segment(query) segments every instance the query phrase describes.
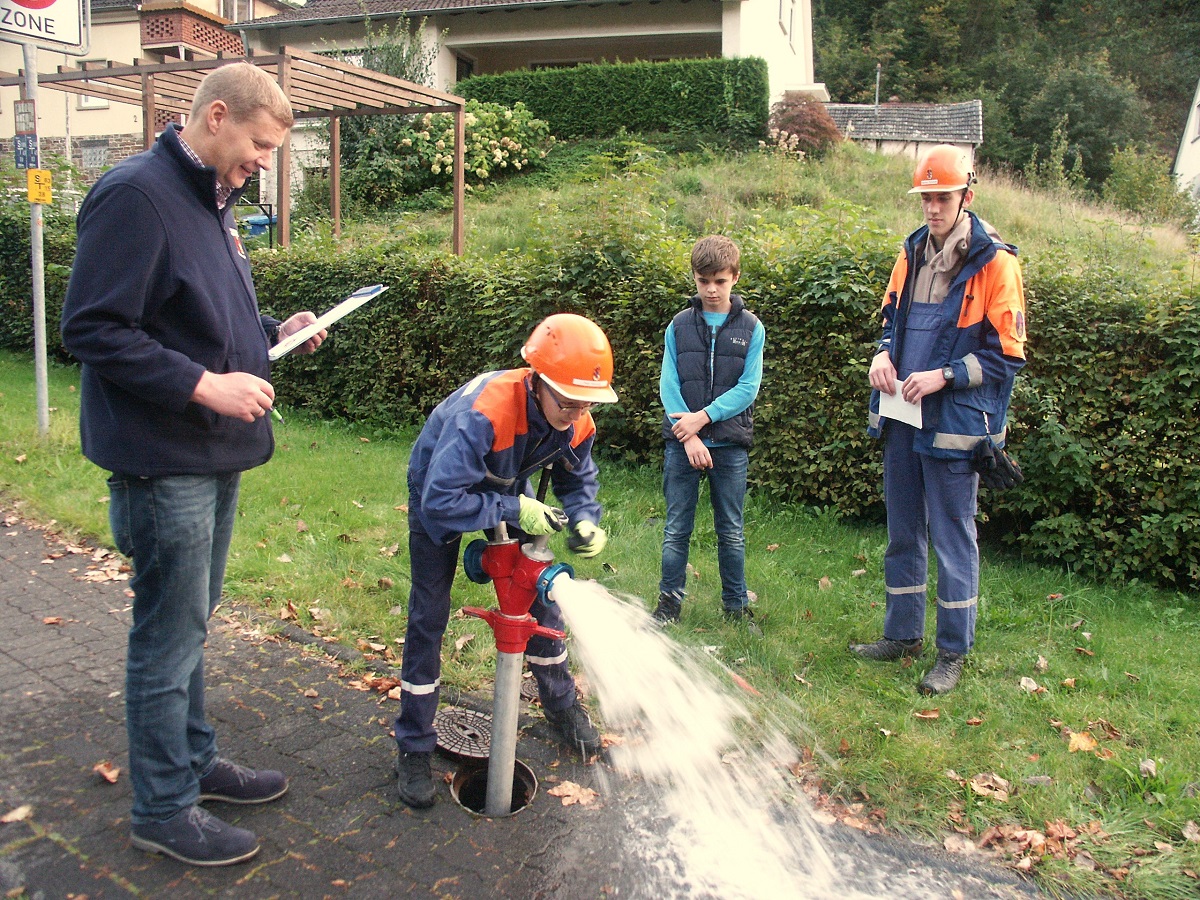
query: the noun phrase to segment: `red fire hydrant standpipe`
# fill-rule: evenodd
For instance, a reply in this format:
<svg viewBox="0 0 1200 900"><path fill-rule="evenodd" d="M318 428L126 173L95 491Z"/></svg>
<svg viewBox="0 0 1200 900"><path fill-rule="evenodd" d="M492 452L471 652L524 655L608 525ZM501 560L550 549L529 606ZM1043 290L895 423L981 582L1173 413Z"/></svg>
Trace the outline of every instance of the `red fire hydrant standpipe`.
<svg viewBox="0 0 1200 900"><path fill-rule="evenodd" d="M493 630L498 648L493 703L492 737L489 752L485 816L502 817L512 813L517 730L520 700L520 685L526 647L530 638L535 635L561 640L565 638L565 633L539 625L529 611L535 599L552 602L549 595L553 580L563 574L573 578L573 569L567 564L553 564L554 558L548 547L548 535L522 546L509 538L502 522L493 541L474 540L464 552L464 568L469 578L477 583L494 582L500 609L463 608L465 614L484 619Z"/></svg>

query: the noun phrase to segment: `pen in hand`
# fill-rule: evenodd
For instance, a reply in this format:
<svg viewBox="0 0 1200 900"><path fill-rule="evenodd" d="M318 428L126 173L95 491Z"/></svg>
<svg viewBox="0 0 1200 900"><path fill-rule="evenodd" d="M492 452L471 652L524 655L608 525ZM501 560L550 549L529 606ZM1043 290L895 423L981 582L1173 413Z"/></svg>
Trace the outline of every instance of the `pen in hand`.
<svg viewBox="0 0 1200 900"><path fill-rule="evenodd" d="M272 416L281 424L285 424L284 419L281 414L276 408L272 407L271 412Z"/></svg>

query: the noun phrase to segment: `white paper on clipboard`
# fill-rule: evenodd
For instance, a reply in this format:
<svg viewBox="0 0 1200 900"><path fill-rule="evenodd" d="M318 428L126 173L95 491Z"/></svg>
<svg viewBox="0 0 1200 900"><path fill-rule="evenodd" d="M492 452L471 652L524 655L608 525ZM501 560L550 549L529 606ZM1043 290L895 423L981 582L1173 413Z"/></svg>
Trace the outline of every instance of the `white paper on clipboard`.
<svg viewBox="0 0 1200 900"><path fill-rule="evenodd" d="M385 285L378 284L358 289L346 299L322 315L313 323L281 340L269 349L269 359L273 361L277 360L303 344L315 334L331 325L388 289Z"/></svg>
<svg viewBox="0 0 1200 900"><path fill-rule="evenodd" d="M912 404L904 400L901 391L901 382L895 381L895 393L890 395L881 391L879 403L879 416L907 423L918 429L922 428L922 407L920 399Z"/></svg>

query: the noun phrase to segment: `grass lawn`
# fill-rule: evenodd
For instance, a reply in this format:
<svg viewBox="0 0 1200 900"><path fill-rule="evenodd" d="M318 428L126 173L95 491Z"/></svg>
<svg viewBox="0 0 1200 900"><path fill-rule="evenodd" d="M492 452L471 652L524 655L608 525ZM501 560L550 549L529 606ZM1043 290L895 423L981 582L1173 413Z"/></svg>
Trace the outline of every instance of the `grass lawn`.
<svg viewBox="0 0 1200 900"><path fill-rule="evenodd" d="M984 550L977 645L958 690L941 698L922 698L914 689L933 654L909 666L860 662L846 652L847 642L878 637L882 622L884 529L855 527L821 514L765 504L751 496L747 510L747 574L764 634L760 638L722 620L712 523L703 498L692 553L691 592L675 637L691 645L716 647L717 657L755 687L810 762L801 775L822 787L822 805L840 817L930 839L984 843L1035 875L1048 892L1139 898L1200 897L1200 668L1196 665L1200 620L1197 598L1137 584L1105 585ZM288 424L276 427L278 450L270 464L246 474L226 587L230 595L386 659L399 661L408 586L405 466L413 435L314 420L283 410ZM52 430L47 438L37 436L32 360L0 352L0 492L27 517L110 545L104 474L80 457L77 436L78 371L51 366ZM658 579L662 505L658 469L624 470L601 463L609 548L596 560L571 559L579 578L594 578L614 592L652 600ZM446 683L470 689L490 680L495 647L482 621L454 617L444 647ZM458 579L455 605L495 605L491 588ZM457 637L477 637L455 650Z"/></svg>

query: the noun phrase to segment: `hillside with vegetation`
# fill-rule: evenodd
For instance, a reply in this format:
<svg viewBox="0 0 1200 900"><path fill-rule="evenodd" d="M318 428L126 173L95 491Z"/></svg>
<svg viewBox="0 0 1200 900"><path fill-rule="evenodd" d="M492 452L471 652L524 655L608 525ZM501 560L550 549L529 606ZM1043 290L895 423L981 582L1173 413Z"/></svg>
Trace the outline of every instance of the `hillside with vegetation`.
<svg viewBox="0 0 1200 900"><path fill-rule="evenodd" d="M986 3L960 0L813 0L815 70L836 102L874 102L878 65L881 100L952 102L980 98L984 106L984 142L978 154L986 165L1022 172L1052 156L1056 126L1066 135L1066 163L1093 191L1101 192L1117 150L1136 151L1144 157L1143 171L1166 172L1176 152L1200 74L1200 6L1190 0L996 0Z"/></svg>

